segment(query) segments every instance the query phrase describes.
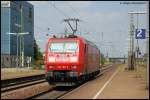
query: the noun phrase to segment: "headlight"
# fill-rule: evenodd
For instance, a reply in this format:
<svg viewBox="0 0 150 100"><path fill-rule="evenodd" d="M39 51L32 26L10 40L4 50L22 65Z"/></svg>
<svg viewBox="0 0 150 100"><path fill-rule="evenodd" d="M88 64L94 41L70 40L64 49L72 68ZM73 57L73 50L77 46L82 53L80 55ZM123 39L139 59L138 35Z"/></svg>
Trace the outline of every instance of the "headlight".
<svg viewBox="0 0 150 100"><path fill-rule="evenodd" d="M55 62L55 58L53 57L49 57L49 62Z"/></svg>
<svg viewBox="0 0 150 100"><path fill-rule="evenodd" d="M49 68L53 68L55 66L49 66Z"/></svg>
<svg viewBox="0 0 150 100"><path fill-rule="evenodd" d="M76 57L70 57L70 61L73 62L77 62L78 60L78 58Z"/></svg>

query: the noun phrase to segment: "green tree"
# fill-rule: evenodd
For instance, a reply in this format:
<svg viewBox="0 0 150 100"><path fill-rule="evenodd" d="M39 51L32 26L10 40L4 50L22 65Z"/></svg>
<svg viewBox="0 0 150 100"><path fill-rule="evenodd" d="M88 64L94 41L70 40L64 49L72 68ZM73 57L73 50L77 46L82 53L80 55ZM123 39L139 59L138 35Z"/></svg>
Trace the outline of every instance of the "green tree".
<svg viewBox="0 0 150 100"><path fill-rule="evenodd" d="M38 46L35 39L34 40L34 60L38 60Z"/></svg>
<svg viewBox="0 0 150 100"><path fill-rule="evenodd" d="M36 40L34 40L34 63L32 64L34 64L33 68L37 68L40 69L42 64L44 64L42 52L41 52L39 47L38 46L36 42Z"/></svg>
<svg viewBox="0 0 150 100"><path fill-rule="evenodd" d="M43 57L42 52L41 52L39 47L38 46L36 42L36 40L34 40L34 60L38 60L43 59Z"/></svg>

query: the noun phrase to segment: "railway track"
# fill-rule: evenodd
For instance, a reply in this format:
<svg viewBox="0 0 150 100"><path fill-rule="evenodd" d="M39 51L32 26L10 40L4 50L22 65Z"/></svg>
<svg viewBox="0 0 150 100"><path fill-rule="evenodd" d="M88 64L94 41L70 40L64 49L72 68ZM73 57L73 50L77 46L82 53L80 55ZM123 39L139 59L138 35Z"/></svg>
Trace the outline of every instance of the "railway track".
<svg viewBox="0 0 150 100"><path fill-rule="evenodd" d="M65 86L61 87L54 87L54 88L49 90L49 91L44 92L34 96L32 96L28 98L25 99L57 99L61 97L70 92L76 88L77 88L77 86L67 87L63 87Z"/></svg>
<svg viewBox="0 0 150 100"><path fill-rule="evenodd" d="M84 82L76 86L68 87L54 87L52 90L41 93L37 95L35 95L31 97L27 98L28 99L60 99L64 96L72 92L77 89L78 89L83 86L87 84L88 82L89 81L85 82ZM114 65L109 65L109 66L102 69L101 68L101 73L94 78L93 79L97 78L104 74L106 72L110 70L111 66L112 66Z"/></svg>
<svg viewBox="0 0 150 100"><path fill-rule="evenodd" d="M25 77L21 77L12 79L1 80L1 91L2 93L5 92L17 89L32 85L44 82L46 82L45 79L45 74L40 74L42 75L37 75Z"/></svg>
<svg viewBox="0 0 150 100"><path fill-rule="evenodd" d="M39 75L37 76L27 77L11 80L6 81L6 80L4 81L2 80L3 81L1 89L1 93L4 93L15 90L28 87L29 86L34 86L34 85L46 82L44 78L45 78L45 75ZM79 88L88 83L88 81L86 82L84 82L78 85L79 86L65 87L55 87L55 86L47 91L43 91L38 93L31 96L29 96L25 99L47 99L45 98L53 99L57 99L61 98L67 94ZM112 68L110 67L114 65L110 65L109 66L102 69L101 68L101 73L94 78L90 80L92 80L102 75L107 71L111 69ZM5 81L6 83L8 83L4 85ZM21 82L18 82L19 81ZM12 83L9 83L10 82Z"/></svg>

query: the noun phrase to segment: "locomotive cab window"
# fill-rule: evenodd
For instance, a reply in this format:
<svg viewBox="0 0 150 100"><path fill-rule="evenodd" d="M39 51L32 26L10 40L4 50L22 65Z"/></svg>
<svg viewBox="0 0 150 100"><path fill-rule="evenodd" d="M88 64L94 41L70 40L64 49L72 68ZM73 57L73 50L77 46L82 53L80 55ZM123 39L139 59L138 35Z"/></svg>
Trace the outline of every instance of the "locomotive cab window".
<svg viewBox="0 0 150 100"><path fill-rule="evenodd" d="M51 43L50 48L50 52L63 52L63 45L64 44L60 43L54 42L56 43Z"/></svg>
<svg viewBox="0 0 150 100"><path fill-rule="evenodd" d="M68 52L66 53L71 52L78 52L79 51L78 44L77 42L53 42L51 43L49 48L50 52L56 52L65 53Z"/></svg>

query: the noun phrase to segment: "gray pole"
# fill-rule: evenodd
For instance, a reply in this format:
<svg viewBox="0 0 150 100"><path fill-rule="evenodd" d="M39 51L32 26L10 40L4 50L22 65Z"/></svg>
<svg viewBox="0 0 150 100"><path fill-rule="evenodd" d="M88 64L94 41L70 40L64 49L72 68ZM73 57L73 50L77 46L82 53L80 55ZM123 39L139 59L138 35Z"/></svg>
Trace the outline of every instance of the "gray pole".
<svg viewBox="0 0 150 100"><path fill-rule="evenodd" d="M129 45L128 58L128 68L130 71L131 67L131 28L129 30ZM130 21L131 19L131 14L130 16ZM131 27L131 23L130 22L130 27Z"/></svg>
<svg viewBox="0 0 150 100"><path fill-rule="evenodd" d="M21 26L22 25L16 24L14 25L18 27L18 32L16 34L17 39L16 44L17 42L17 49L16 47L17 51L17 55L16 60L17 66L16 66L18 69L19 65L18 67L19 60L18 55L19 57L18 51L18 47L19 43L18 45L18 39Z"/></svg>
<svg viewBox="0 0 150 100"><path fill-rule="evenodd" d="M15 34L17 35L17 69L18 67L18 59L19 61L18 56L18 34L20 33Z"/></svg>
<svg viewBox="0 0 150 100"><path fill-rule="evenodd" d="M147 87L149 90L149 1L147 1Z"/></svg>
<svg viewBox="0 0 150 100"><path fill-rule="evenodd" d="M131 70L134 70L135 68L135 58L134 45L134 33L135 27L133 21L131 23L131 33L132 39L131 43L132 41L131 45L132 43L131 51L132 55L131 53L131 60L132 58L131 63ZM133 16L132 15L132 17L133 17ZM132 20L133 20L133 19L132 18Z"/></svg>
<svg viewBox="0 0 150 100"><path fill-rule="evenodd" d="M20 62L19 60L20 64L20 68L22 65L22 37L21 35L19 40L20 42L20 49L19 47L20 51ZM20 5L20 15L21 15L20 19L21 23L20 21L21 26L20 33L22 32L22 26L23 28L22 21L22 5Z"/></svg>
<svg viewBox="0 0 150 100"><path fill-rule="evenodd" d="M128 65L129 70L133 70L134 68L134 56L133 58L134 54L133 55L134 51L134 26L133 22L134 24L133 19L133 14L132 13L128 13L130 14L130 42L129 53L129 57L128 55L129 59L128 63L129 67Z"/></svg>
<svg viewBox="0 0 150 100"><path fill-rule="evenodd" d="M136 66L136 70L138 70L138 57L139 49L138 42L138 38L137 40L137 46L136 47L137 57L135 61L137 62L135 62ZM137 15L137 30L138 28L138 13Z"/></svg>
<svg viewBox="0 0 150 100"><path fill-rule="evenodd" d="M21 39L21 43L22 41L21 46L21 62L23 68L24 66L24 38L22 34ZM23 6L21 4L21 24L22 28L21 26L21 32L23 32L23 26L24 28L23 23L23 14L22 16L23 12Z"/></svg>

